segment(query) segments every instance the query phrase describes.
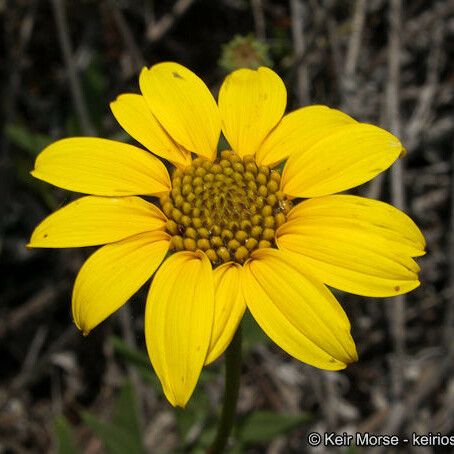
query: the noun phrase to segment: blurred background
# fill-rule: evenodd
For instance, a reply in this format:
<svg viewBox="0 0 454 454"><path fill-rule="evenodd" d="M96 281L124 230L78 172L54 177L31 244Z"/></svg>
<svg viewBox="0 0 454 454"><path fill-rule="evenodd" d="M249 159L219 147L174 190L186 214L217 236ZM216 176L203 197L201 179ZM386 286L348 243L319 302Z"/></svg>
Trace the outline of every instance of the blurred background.
<svg viewBox="0 0 454 454"><path fill-rule="evenodd" d="M36 155L52 140L75 135L93 135L131 142L109 112L109 102L122 92L138 92L139 69L167 59L183 63L201 76L216 95L225 74L238 67L272 66L284 80L289 94L288 111L306 104L324 104L341 109L360 121L378 124L400 136L409 153L389 172L353 192L390 202L408 212L425 233L428 254L420 259L422 286L403 298L377 299L335 293L350 317L360 361L339 373L321 371L295 361L270 342L248 315L244 321L244 356L237 422L229 453L288 453L325 452L307 445L307 434L313 431L392 433L408 435L412 432L454 434L453 322L454 318L453 146L453 61L454 7L453 1L407 0L154 0L2 0L0 6L2 30L0 59L2 128L0 159L0 453L162 453L203 452L213 437L223 392L223 359L206 368L186 411L172 409L165 399L145 353L143 327L145 288L128 305L84 338L73 325L70 313L71 287L80 265L93 249L27 250L25 246L36 223L75 197L29 176ZM419 448L418 452L454 452L452 448ZM413 452L414 448L404 446L393 451ZM343 452L355 453L363 450L353 447Z"/></svg>

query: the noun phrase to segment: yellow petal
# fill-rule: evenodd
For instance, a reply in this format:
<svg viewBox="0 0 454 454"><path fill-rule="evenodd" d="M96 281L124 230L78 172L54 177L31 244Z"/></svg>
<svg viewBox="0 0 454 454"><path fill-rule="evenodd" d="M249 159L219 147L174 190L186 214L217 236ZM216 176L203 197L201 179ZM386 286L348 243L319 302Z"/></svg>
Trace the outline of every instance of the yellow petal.
<svg viewBox="0 0 454 454"><path fill-rule="evenodd" d="M155 195L169 191L171 187L169 174L161 161L146 151L125 143L99 138L81 137L60 140L46 147L38 156L35 162L35 167L31 174L37 178L64 189L82 193L104 196Z"/></svg>
<svg viewBox="0 0 454 454"><path fill-rule="evenodd" d="M114 242L139 233L163 229L166 221L165 215L154 205L138 197L123 197L119 198L107 197L88 196L80 198L55 212L43 220L35 229L30 240L29 247L39 247L54 248L92 246Z"/></svg>
<svg viewBox="0 0 454 454"><path fill-rule="evenodd" d="M364 231L376 235L389 242L389 249L395 250L398 246L402 252L413 257L423 255L426 244L422 233L410 217L400 210L384 202L352 195L331 195L307 200L295 206L286 217L288 222L297 221L301 224L311 223L321 228L335 225L344 228L350 228L356 231ZM283 226L279 232L283 232L287 227Z"/></svg>
<svg viewBox="0 0 454 454"><path fill-rule="evenodd" d="M124 304L150 277L160 264L168 250L170 242L170 238L166 233L158 231L142 233L124 240L104 246L91 255L81 268L75 282L72 298L72 311L74 321L78 328L86 334Z"/></svg>
<svg viewBox="0 0 454 454"><path fill-rule="evenodd" d="M286 107L286 88L279 76L273 71L262 66L259 70L240 69L227 76L221 87L219 95L219 108L221 115L223 132L232 149L242 157L246 155L255 154L260 145L265 138L281 119Z"/></svg>
<svg viewBox="0 0 454 454"><path fill-rule="evenodd" d="M230 343L234 335L243 316L246 306L241 290L240 283L240 277L241 267L233 263L227 263L218 267L214 271L215 299L215 307L213 328L210 345L205 363L208 364L217 359L226 349Z"/></svg>
<svg viewBox="0 0 454 454"><path fill-rule="evenodd" d="M304 274L296 267L287 253L273 249L259 249L252 254L252 259L243 266L242 286L247 305L259 325L274 342L295 358L319 368L329 370L337 370L345 368L347 364L357 360L356 348L350 333L350 325L346 315L333 295L324 285Z"/></svg>
<svg viewBox="0 0 454 454"><path fill-rule="evenodd" d="M320 105L314 105L299 109L284 116L280 123L275 128L266 138L256 153L256 161L258 165L264 165L273 167L292 154L303 152L320 140L336 131L340 127L357 122L341 111Z"/></svg>
<svg viewBox="0 0 454 454"><path fill-rule="evenodd" d="M125 131L144 146L155 154L169 161L178 166L184 167L190 165L191 161L191 155L182 147L173 141L151 112L143 96L134 94L123 94L110 104L111 109L116 119Z"/></svg>
<svg viewBox="0 0 454 454"><path fill-rule="evenodd" d="M295 207L289 215L287 223L280 227L277 233L277 243L280 249L297 253L298 261L303 269L321 281L333 287L359 295L383 297L406 293L419 285L418 277L419 267L411 257L424 254L425 242L423 236L410 218L395 208L382 202L354 196L338 195L318 198L305 201Z"/></svg>
<svg viewBox="0 0 454 454"><path fill-rule="evenodd" d="M212 160L216 154L220 131L220 120L219 111L213 96L203 81L190 70L179 64L171 62L155 64L149 69L145 68L141 71L139 82L141 91L151 111L173 140L180 144L186 149Z"/></svg>
<svg viewBox="0 0 454 454"><path fill-rule="evenodd" d="M399 156L403 149L402 145L396 137L381 128L371 125L358 123L339 128L335 132L320 140L304 151L292 154L285 165L281 181L282 190L290 196L307 198L326 195L342 191L359 185L368 181L389 167Z"/></svg>
<svg viewBox="0 0 454 454"><path fill-rule="evenodd" d="M166 260L156 274L152 283L146 305L145 322L145 333L147 349L153 366L161 382L165 395L172 405L184 407L192 394L204 364L210 342L214 312L214 291L213 274L210 262L203 252L178 252Z"/></svg>

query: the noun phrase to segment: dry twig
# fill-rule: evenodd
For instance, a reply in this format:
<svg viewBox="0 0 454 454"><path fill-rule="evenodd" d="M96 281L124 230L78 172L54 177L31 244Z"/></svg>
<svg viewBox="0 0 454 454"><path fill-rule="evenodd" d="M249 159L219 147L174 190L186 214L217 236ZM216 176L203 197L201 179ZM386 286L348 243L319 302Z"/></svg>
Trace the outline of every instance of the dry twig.
<svg viewBox="0 0 454 454"><path fill-rule="evenodd" d="M43 311L49 306L55 302L57 298L61 295L63 290L66 286L66 284L59 283L44 288L39 292L13 311L6 317L0 320L0 340L9 332L15 331L17 329L28 319Z"/></svg>
<svg viewBox="0 0 454 454"><path fill-rule="evenodd" d="M146 32L146 37L149 42L153 43L158 41L164 37L171 29L176 23L186 12L195 2L195 0L177 0L173 6L171 11L163 16L156 22L151 22L148 26Z"/></svg>
<svg viewBox="0 0 454 454"><path fill-rule="evenodd" d="M133 63L135 71L140 71L145 65L145 60L142 53L136 43L134 36L131 31L127 22L125 19L121 10L118 6L117 1L113 0L109 0L108 4L112 12L112 15L115 22L121 35Z"/></svg>
<svg viewBox="0 0 454 454"><path fill-rule="evenodd" d="M447 352L452 356L454 356L454 344L453 340L454 320L454 178L451 176L451 193L450 216L450 227L448 241L448 250L449 256L448 260L449 268L449 273L447 306L445 316L445 322L443 330L443 344ZM451 172L454 168L454 150L451 146Z"/></svg>
<svg viewBox="0 0 454 454"><path fill-rule="evenodd" d="M52 4L57 27L58 37L69 79L71 92L75 108L84 134L92 136L96 135L94 127L91 123L86 103L84 97L75 62L73 57L72 48L68 32L69 28L66 16L64 0L52 0Z"/></svg>
<svg viewBox="0 0 454 454"><path fill-rule="evenodd" d="M361 46L361 41L365 22L366 10L366 0L357 0L355 7L351 24L351 31L342 81L342 102L343 106L352 105L351 99L354 95L357 88L356 72Z"/></svg>
<svg viewBox="0 0 454 454"><path fill-rule="evenodd" d="M400 116L399 112L400 96L400 81L401 47L400 37L402 26L402 0L391 0L389 12L389 28L388 67L389 74L386 92L386 107L388 124L393 134L400 137ZM403 375L405 355L405 298L402 294L390 301L390 324L394 345L394 357L392 363L392 371L393 394L395 399L400 399L403 391ZM405 210L405 192L403 178L403 162L399 159L391 169L391 197L393 205L402 210Z"/></svg>
<svg viewBox="0 0 454 454"><path fill-rule="evenodd" d="M298 62L296 70L297 72L297 96L300 105L306 105L310 103L308 73L307 68L307 64L302 58L305 52L306 46L306 42L304 32L304 8L302 0L291 0L290 4L292 27L292 33L294 50L296 59Z"/></svg>
<svg viewBox="0 0 454 454"><path fill-rule="evenodd" d="M251 4L254 21L255 27L255 31L256 37L260 40L265 40L266 36L266 25L264 12L263 7L262 0L251 0Z"/></svg>

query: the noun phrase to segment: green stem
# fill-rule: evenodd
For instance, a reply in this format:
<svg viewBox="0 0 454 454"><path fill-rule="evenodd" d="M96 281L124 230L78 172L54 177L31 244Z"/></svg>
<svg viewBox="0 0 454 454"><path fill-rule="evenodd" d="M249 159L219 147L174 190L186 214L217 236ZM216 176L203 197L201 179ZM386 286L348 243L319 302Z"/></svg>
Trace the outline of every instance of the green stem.
<svg viewBox="0 0 454 454"><path fill-rule="evenodd" d="M239 326L226 352L225 357L226 364L225 367L225 389L222 412L217 431L216 437L213 443L206 454L221 454L225 448L230 434L234 424L237 402L239 393L241 366L241 326Z"/></svg>

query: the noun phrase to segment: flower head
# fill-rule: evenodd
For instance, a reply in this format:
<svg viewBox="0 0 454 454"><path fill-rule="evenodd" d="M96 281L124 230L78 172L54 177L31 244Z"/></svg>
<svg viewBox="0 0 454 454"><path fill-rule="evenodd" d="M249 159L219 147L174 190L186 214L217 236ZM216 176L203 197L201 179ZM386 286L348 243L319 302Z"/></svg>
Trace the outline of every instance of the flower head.
<svg viewBox="0 0 454 454"><path fill-rule="evenodd" d="M59 187L87 194L47 217L34 231L29 246L54 248L105 245L88 258L77 276L72 297L73 318L78 328L87 333L121 306L154 274L146 304L145 333L150 360L172 405L185 406L194 389L203 366L217 359L229 344L247 307L268 336L295 358L322 369L337 370L358 359L347 316L326 285L360 295L384 297L408 292L418 286L418 266L412 257L424 254L425 239L408 215L383 202L350 195L333 195L368 181L387 168L404 152L400 141L390 133L373 125L360 123L340 111L317 105L302 108L285 115L286 89L278 75L268 68L236 70L223 81L217 105L207 86L193 73L179 64L167 62L143 69L140 78L141 95L124 94L111 104L113 114L123 128L149 151L127 144L96 138L67 138L50 145L38 157L32 175ZM216 155L221 129L231 148ZM173 164L171 176L156 155ZM156 197L156 205L143 199L140 195Z"/></svg>
<svg viewBox="0 0 454 454"><path fill-rule="evenodd" d="M246 35L235 35L231 41L224 45L223 44L221 57L219 61L219 66L227 72L233 71L239 68L245 68L256 69L262 66L271 66L272 63L269 57L269 49L267 44L259 40L252 34Z"/></svg>

